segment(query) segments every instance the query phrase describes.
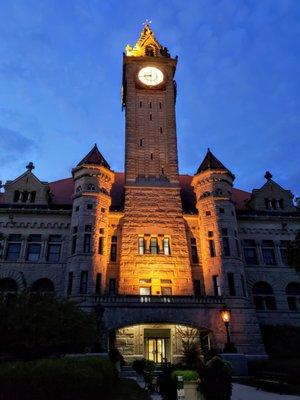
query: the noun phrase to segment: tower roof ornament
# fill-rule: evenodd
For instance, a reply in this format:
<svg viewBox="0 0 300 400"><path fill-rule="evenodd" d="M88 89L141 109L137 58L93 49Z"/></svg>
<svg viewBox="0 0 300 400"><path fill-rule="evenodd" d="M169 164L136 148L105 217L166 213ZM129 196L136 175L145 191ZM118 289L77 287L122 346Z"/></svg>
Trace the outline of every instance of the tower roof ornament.
<svg viewBox="0 0 300 400"><path fill-rule="evenodd" d="M271 171L266 171L265 175L264 176L267 181L270 181L272 178L273 177L271 173L269 172Z"/></svg>
<svg viewBox="0 0 300 400"><path fill-rule="evenodd" d="M171 58L167 48L162 46L157 40L152 30L150 24L153 22L147 19L143 23L143 28L141 32L140 36L136 43L133 47L128 44L125 49L126 56L141 57L145 56L148 57L166 57Z"/></svg>

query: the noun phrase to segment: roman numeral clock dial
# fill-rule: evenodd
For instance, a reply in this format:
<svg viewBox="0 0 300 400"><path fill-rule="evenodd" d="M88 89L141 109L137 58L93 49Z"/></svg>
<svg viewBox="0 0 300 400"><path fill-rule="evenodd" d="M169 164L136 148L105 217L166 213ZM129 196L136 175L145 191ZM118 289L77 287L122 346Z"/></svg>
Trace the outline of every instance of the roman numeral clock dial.
<svg viewBox="0 0 300 400"><path fill-rule="evenodd" d="M150 66L146 66L148 67L144 67L139 71L138 76L139 81L145 85L153 87L158 85L162 83L164 79L164 75L162 71L158 68Z"/></svg>

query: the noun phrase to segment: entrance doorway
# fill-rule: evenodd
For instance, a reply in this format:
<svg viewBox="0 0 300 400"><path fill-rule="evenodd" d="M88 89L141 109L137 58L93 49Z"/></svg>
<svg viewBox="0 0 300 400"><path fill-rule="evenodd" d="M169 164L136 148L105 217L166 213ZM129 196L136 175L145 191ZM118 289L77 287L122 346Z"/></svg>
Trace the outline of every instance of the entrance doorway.
<svg viewBox="0 0 300 400"><path fill-rule="evenodd" d="M170 329L144 329L145 349L145 356L148 360L153 361L156 363L162 363L170 361Z"/></svg>

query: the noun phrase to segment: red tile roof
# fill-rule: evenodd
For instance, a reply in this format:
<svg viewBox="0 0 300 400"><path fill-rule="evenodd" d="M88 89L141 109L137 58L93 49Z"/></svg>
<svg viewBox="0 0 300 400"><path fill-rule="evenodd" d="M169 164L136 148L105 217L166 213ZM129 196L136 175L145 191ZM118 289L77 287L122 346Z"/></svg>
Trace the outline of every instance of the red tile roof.
<svg viewBox="0 0 300 400"><path fill-rule="evenodd" d="M72 197L74 190L74 185L72 177L49 183L50 188L53 196L52 200L53 204L72 204ZM184 211L189 212L196 212L195 203L195 195L191 183L193 176L189 175L180 175L179 178L181 189L181 198ZM111 193L112 199L112 210L119 210L123 209L124 203L124 186L125 174L121 172L117 172L115 175L115 182L112 187ZM242 210L247 209L245 202L249 199L251 194L248 192L234 188L232 192L232 198L236 206L236 208Z"/></svg>

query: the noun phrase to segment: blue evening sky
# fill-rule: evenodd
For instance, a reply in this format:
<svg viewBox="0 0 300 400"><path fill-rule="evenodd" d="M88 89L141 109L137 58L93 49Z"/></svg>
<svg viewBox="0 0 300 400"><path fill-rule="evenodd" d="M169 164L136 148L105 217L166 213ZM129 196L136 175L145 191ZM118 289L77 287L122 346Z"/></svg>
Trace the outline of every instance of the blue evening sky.
<svg viewBox="0 0 300 400"><path fill-rule="evenodd" d="M149 17L153 22L152 27L160 43L168 47L173 56L180 56L176 77L178 86L177 119L180 173L194 173L209 146L215 154L237 177L235 186L247 190L261 186L264 182L263 174L269 169L275 180L296 195L300 195L300 16L300 0L294 0L104 0L1 0L0 5L0 145L1 180L13 179L24 171L28 161L33 161L36 166L35 172L41 180L52 181L70 176L71 169L91 148L95 142L114 170L122 171L124 167L124 115L121 111L121 89L122 53L126 44L134 44L139 36L143 20Z"/></svg>

